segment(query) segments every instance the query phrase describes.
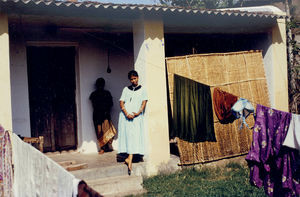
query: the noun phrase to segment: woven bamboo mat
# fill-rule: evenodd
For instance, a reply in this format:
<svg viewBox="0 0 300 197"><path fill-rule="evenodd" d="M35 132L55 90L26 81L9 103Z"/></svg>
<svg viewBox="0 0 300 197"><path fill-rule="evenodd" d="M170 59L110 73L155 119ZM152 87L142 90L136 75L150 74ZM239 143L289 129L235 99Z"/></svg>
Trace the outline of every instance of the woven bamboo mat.
<svg viewBox="0 0 300 197"><path fill-rule="evenodd" d="M179 75L210 86L212 95L214 88L218 87L225 91L235 95L250 100L255 108L257 103L270 107L267 85L264 68L262 55L261 51L243 51L241 52L211 54L202 54L174 57L166 59L167 67L171 109L173 109L173 96L174 74ZM248 152L252 141L252 131L244 126L242 130L239 129L241 123L237 120L229 124L220 124L214 112L214 125L217 142L207 142L191 143L177 138L181 164L190 164L206 162L244 154ZM254 124L254 120L253 116L249 116L246 121L251 128Z"/></svg>

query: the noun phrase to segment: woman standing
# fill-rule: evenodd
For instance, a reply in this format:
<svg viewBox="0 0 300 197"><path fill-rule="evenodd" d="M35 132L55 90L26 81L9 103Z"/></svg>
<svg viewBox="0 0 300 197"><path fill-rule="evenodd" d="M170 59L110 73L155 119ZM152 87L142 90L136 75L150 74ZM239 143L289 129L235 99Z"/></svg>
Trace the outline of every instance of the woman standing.
<svg viewBox="0 0 300 197"><path fill-rule="evenodd" d="M147 96L145 88L138 84L138 73L133 70L128 73L128 78L132 84L129 86L124 88L120 99L120 103L121 111L119 117L119 124L118 128L119 134L119 138L118 153L127 153L128 157L125 159L125 163L128 167L128 174L131 175L132 166L132 162L133 154L145 155L145 147L144 140L145 136L144 129L144 110L146 106L147 100Z"/></svg>

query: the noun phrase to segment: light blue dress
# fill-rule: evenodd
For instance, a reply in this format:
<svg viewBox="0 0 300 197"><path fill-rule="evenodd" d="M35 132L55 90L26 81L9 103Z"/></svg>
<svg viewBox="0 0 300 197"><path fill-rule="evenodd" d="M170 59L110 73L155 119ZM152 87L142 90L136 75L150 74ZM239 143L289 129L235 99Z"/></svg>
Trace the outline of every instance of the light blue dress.
<svg viewBox="0 0 300 197"><path fill-rule="evenodd" d="M118 134L118 153L138 154L145 155L145 142L144 121L144 115L143 111L138 117L136 117L132 120L127 119L122 111L121 111L119 115ZM123 90L120 101L124 101L124 105L127 112L131 114L134 112L138 112L144 100L148 100L146 91L144 86L137 90L130 90L127 86Z"/></svg>

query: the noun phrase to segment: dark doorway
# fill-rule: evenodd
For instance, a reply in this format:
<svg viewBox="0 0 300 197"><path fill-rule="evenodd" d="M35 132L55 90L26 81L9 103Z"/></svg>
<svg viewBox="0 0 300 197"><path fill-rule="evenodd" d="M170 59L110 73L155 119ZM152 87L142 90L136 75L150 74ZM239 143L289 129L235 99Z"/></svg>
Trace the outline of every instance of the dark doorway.
<svg viewBox="0 0 300 197"><path fill-rule="evenodd" d="M76 148L77 142L75 91L76 87L75 78L75 47L35 47L31 46L27 48L27 59L28 71L29 91L30 113L31 131L32 137L44 136L44 151L58 151Z"/></svg>
<svg viewBox="0 0 300 197"><path fill-rule="evenodd" d="M213 53L221 53L242 51L255 50L263 50L263 57L268 49L263 46L269 46L269 35L265 33L258 33L254 34L165 34L165 49L166 57L170 57L188 55L194 54Z"/></svg>

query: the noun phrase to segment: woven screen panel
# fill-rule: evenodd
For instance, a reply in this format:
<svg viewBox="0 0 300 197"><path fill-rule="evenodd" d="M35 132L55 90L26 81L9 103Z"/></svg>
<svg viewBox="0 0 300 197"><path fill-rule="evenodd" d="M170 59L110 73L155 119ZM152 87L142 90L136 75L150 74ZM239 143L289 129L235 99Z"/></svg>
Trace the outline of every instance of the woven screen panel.
<svg viewBox="0 0 300 197"><path fill-rule="evenodd" d="M252 102L255 108L257 103L270 107L270 104L263 62L262 51L242 51L240 52L209 54L200 54L176 57L166 58L171 109L173 109L173 96L174 74L176 74L193 80L210 86L212 95L214 88L218 87L222 90L243 98L247 99ZM180 156L181 164L190 164L206 162L244 154L249 151L252 141L252 130L244 126L241 130L240 128L241 122L236 119L233 123L225 124L221 124L218 120L214 111L214 125L217 142L207 142L191 143L177 138L179 152ZM249 116L246 121L251 129L254 124L254 120L253 116Z"/></svg>

